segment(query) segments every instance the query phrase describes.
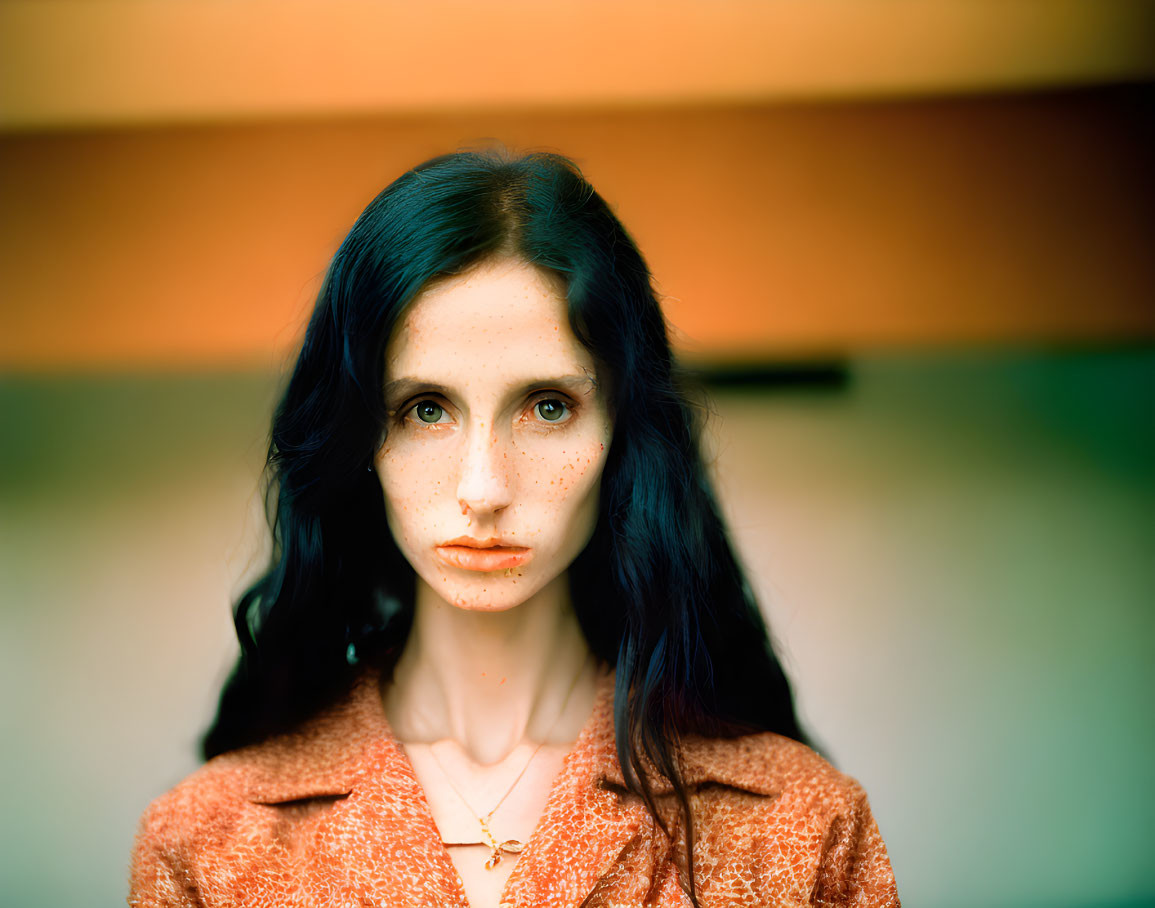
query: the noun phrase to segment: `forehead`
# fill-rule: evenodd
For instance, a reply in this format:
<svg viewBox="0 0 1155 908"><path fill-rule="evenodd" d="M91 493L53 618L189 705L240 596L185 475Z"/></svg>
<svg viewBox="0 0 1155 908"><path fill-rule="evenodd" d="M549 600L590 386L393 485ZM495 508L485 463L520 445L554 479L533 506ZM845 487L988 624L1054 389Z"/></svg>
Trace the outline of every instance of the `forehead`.
<svg viewBox="0 0 1155 908"><path fill-rule="evenodd" d="M391 337L386 350L386 379L393 379L403 375L442 381L455 378L470 380L516 380L594 370L593 358L577 339L569 324L564 288L558 278L516 259L484 262L464 274L440 281L417 296L407 309Z"/></svg>

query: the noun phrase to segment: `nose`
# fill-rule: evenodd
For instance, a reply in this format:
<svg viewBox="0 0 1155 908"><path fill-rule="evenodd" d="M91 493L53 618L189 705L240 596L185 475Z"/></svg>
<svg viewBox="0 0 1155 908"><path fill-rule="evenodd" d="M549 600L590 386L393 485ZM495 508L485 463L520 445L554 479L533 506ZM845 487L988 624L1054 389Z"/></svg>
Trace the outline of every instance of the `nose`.
<svg viewBox="0 0 1155 908"><path fill-rule="evenodd" d="M506 452L495 432L487 428L479 427L477 431L472 432L462 459L457 495L459 502L475 515L494 514L509 505L512 499Z"/></svg>

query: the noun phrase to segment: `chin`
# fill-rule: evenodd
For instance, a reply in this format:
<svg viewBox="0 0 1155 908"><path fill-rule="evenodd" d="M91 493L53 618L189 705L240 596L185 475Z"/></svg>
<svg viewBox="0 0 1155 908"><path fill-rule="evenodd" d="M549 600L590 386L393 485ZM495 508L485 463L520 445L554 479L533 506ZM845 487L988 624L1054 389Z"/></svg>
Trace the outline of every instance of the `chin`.
<svg viewBox="0 0 1155 908"><path fill-rule="evenodd" d="M491 613L504 612L515 608L524 601L520 599L510 601L499 599L479 601L461 599L454 601L450 599L450 605L463 611Z"/></svg>
<svg viewBox="0 0 1155 908"><path fill-rule="evenodd" d="M538 591L539 587L530 586L522 578L505 576L503 572L495 572L492 576L465 584L446 583L443 578L438 578L441 582L429 584L435 594L452 606L461 610L481 612L502 612L518 607Z"/></svg>
<svg viewBox="0 0 1155 908"><path fill-rule="evenodd" d="M502 595L483 594L479 595L448 595L441 597L453 607L466 611L485 612L504 612L515 608L524 603L528 597L521 595Z"/></svg>

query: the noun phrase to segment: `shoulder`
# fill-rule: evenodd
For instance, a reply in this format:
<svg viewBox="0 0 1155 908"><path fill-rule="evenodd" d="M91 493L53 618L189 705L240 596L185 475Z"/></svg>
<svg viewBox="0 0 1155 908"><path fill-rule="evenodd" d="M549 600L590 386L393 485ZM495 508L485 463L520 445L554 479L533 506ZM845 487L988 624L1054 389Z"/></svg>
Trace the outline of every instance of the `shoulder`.
<svg viewBox="0 0 1155 908"><path fill-rule="evenodd" d="M727 739L696 739L688 741L684 753L685 777L693 784L696 864L700 858L706 871L703 890L730 891L738 885L764 886L766 897L789 891L805 895L817 905L894 906L899 904L889 859L863 788L805 745L771 733Z"/></svg>
<svg viewBox="0 0 1155 908"><path fill-rule="evenodd" d="M230 754L209 762L149 805L141 819L132 858L129 904L135 906L196 904L200 887L200 868L208 854L225 852L243 821L249 803L245 798L250 772L244 763Z"/></svg>
<svg viewBox="0 0 1155 908"><path fill-rule="evenodd" d="M285 837L286 808L312 800L348 796L365 747L375 732L356 706L342 703L319 714L291 732L217 756L150 804L141 818L132 859L130 904L136 906L198 904L205 891L225 881L238 886L250 869L276 867L290 843Z"/></svg>
<svg viewBox="0 0 1155 908"><path fill-rule="evenodd" d="M166 793L152 801L142 816L138 840L174 844L183 839L194 838L227 825L221 821L226 817L242 812L255 781L262 776L261 768L266 761L261 750L268 750L258 745L213 758Z"/></svg>
<svg viewBox="0 0 1155 908"><path fill-rule="evenodd" d="M717 786L759 795L774 802L803 812L825 814L852 810L865 796L860 785L851 777L842 773L806 745L773 733L762 733L732 738L690 738L684 743L683 766L686 780L696 786Z"/></svg>

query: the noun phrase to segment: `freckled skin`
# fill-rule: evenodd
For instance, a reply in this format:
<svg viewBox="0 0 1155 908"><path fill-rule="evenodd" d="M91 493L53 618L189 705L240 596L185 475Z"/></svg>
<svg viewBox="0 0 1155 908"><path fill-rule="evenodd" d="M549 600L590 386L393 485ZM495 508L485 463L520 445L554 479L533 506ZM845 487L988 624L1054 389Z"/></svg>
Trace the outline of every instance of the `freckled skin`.
<svg viewBox="0 0 1155 908"><path fill-rule="evenodd" d="M383 489L388 524L399 547L420 578L445 601L463 609L499 611L518 606L560 576L589 541L596 521L599 487L612 427L591 354L578 342L568 322L564 290L555 279L520 261L500 259L431 286L410 305L387 344L385 383L414 378L401 399L386 399L390 415L386 438L374 462ZM507 571L472 571L448 565L437 554L438 545L460 537L491 538L531 550L529 562ZM577 380L563 388L549 380L563 377Z"/></svg>

